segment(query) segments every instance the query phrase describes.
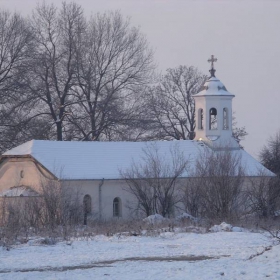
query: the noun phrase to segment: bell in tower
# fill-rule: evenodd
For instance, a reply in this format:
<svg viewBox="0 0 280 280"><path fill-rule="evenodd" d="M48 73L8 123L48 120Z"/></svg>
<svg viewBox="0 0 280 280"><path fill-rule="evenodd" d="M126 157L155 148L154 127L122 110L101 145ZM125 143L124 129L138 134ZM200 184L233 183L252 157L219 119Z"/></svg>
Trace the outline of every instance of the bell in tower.
<svg viewBox="0 0 280 280"><path fill-rule="evenodd" d="M217 110L216 108L212 108L210 109L209 124L209 129L212 130L216 130L218 129L217 122Z"/></svg>

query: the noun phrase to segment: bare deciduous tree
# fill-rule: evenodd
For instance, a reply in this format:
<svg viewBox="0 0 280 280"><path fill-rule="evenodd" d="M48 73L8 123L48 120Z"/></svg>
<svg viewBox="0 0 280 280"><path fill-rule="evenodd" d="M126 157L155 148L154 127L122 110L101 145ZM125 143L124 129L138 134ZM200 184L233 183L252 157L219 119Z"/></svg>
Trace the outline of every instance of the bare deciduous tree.
<svg viewBox="0 0 280 280"><path fill-rule="evenodd" d="M0 13L0 132L1 136L0 141L0 150L1 152L7 148L10 148L12 145L20 143L17 139L25 120L25 115L22 110L23 105L26 98L23 95L25 87L23 82L25 73L24 66L33 49L33 37L28 26L28 22L18 14L5 11L1 10Z"/></svg>
<svg viewBox="0 0 280 280"><path fill-rule="evenodd" d="M256 210L260 214L265 217L267 215L274 215L276 210L277 212L280 208L280 198L279 200L280 192L280 136L280 132L277 132L274 136L269 138L267 143L262 149L259 156L262 164L271 171L275 173L278 176L267 183L265 180L265 184L260 184L259 189L260 187L261 191L252 186L251 193L252 200L253 206Z"/></svg>
<svg viewBox="0 0 280 280"><path fill-rule="evenodd" d="M158 85L151 89L147 99L147 106L149 109L150 118L155 124L157 136L158 139L194 139L195 119L195 107L193 95L197 93L204 83L207 77L201 73L194 67L180 66L178 68L168 69L166 75L162 77Z"/></svg>
<svg viewBox="0 0 280 280"><path fill-rule="evenodd" d="M188 166L188 161L175 144L169 153L164 155L154 143L146 147L143 151L144 155L141 161L133 163L130 169L121 172L122 178L126 180L127 186L126 190L136 198L137 204L134 210L139 210L148 216L152 214L158 213L165 217L168 216L172 216L175 205L179 202L180 198L178 192L179 187L181 183L180 178L186 170Z"/></svg>
<svg viewBox="0 0 280 280"><path fill-rule="evenodd" d="M0 127L1 131L0 148L4 150L33 138L41 139L74 140L135 140L140 139L146 132L147 128L143 124L139 129L139 123L148 123L142 120L143 112L143 103L139 97L141 92L151 79L154 66L152 62L153 56L146 39L140 32L138 28L131 27L129 20L125 20L119 12L102 14L97 14L88 21L84 18L82 8L74 3L63 3L61 9L57 9L54 5L42 4L38 5L31 18L26 22L17 15L13 17L8 13L1 13L1 43L4 41L0 69L1 103L6 105L0 108ZM5 55L13 54L13 48L18 48L15 53L19 56L11 57L11 64ZM7 88L11 89L7 95Z"/></svg>
<svg viewBox="0 0 280 280"><path fill-rule="evenodd" d="M71 108L71 114L67 116L69 121L77 132L79 137L84 140L88 140L113 139L115 134L118 135L118 131L134 122L138 106L137 99L140 97L136 95L150 82L153 68L152 59L152 53L145 38L140 32L138 28L131 27L129 20L125 20L119 12L112 13L98 14L92 17L87 26L87 36L80 37L78 51L76 52L77 78L77 85L75 88L75 95L76 105Z"/></svg>
<svg viewBox="0 0 280 280"><path fill-rule="evenodd" d="M25 237L32 233L30 232L30 228L38 233L42 233L51 237L63 236L63 238L67 238L71 230L73 232L75 225L82 224L83 218L83 205L78 191L72 189L68 186L57 181L48 181L46 182L42 182L40 190L36 193L32 188L28 188L29 192L33 192L33 195L23 196L4 196L0 197L0 225L2 230L0 232L0 239L5 240L12 243L16 240L18 236Z"/></svg>
<svg viewBox="0 0 280 280"><path fill-rule="evenodd" d="M32 109L33 117L45 116L55 126L56 136L56 140L63 140L64 120L67 113L67 109L72 103L72 88L75 83L75 74L76 68L75 59L75 55L78 39L83 33L85 29L85 22L82 9L80 6L74 3L67 4L63 1L62 8L58 11L54 5L38 4L37 8L33 13L31 27L34 37L35 50L28 64L28 74L26 82L30 93L37 101L36 106Z"/></svg>
<svg viewBox="0 0 280 280"><path fill-rule="evenodd" d="M202 216L202 210L203 198L201 195L203 184L201 186L201 180L198 178L189 177L183 187L181 189L182 196L181 200L185 208L185 211L195 217L199 217Z"/></svg>
<svg viewBox="0 0 280 280"><path fill-rule="evenodd" d="M232 128L233 132L233 136L237 141L240 145L240 141L244 140L245 136L249 135L248 134L245 127L243 126L244 127L239 127L237 126L237 122L235 117L235 113L233 112ZM240 146L242 148L243 148L241 144Z"/></svg>
<svg viewBox="0 0 280 280"><path fill-rule="evenodd" d="M240 156L236 152L229 149L220 150L218 151L205 147L204 151L197 160L195 168L192 175L193 179L187 181L186 185L185 196L187 199L183 200L187 211L190 211L193 215L199 213L199 216L213 218L228 218L233 216L241 210L241 206L243 202L242 188L245 174L245 168L241 164Z"/></svg>
<svg viewBox="0 0 280 280"><path fill-rule="evenodd" d="M30 49L32 40L32 36L27 24L26 20L16 13L12 14L10 12L1 10L0 13L0 40L1 38L0 47L0 83L1 103L7 99L9 95L8 93L12 90L12 91L16 90L18 85L16 81L18 79L20 79L20 72L22 65L26 60L29 53L30 55Z"/></svg>
<svg viewBox="0 0 280 280"><path fill-rule="evenodd" d="M262 164L267 168L273 172L278 175L280 175L280 131L275 134L275 136L269 138L268 141L267 145L264 146L261 151L259 156Z"/></svg>
<svg viewBox="0 0 280 280"><path fill-rule="evenodd" d="M42 201L44 208L44 222L52 231L59 225L66 226L65 231L69 225L77 224L83 220L83 211L82 203L78 192L65 185L60 182L54 181L49 181L46 183L42 183L40 192L42 197Z"/></svg>
<svg viewBox="0 0 280 280"><path fill-rule="evenodd" d="M250 213L256 213L259 217L263 218L274 217L276 212L280 210L280 185L279 178L275 177L276 178L270 178L264 175L262 171L260 171L257 177L250 180L250 183L246 190L246 196Z"/></svg>

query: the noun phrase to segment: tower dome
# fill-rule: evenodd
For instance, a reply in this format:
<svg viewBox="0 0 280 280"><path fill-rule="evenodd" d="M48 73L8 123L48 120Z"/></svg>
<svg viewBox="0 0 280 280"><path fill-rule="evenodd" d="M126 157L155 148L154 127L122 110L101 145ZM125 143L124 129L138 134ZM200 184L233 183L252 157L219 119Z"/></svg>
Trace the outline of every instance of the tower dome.
<svg viewBox="0 0 280 280"><path fill-rule="evenodd" d="M210 77L205 83L200 92L195 95L196 96L230 96L234 97L234 95L227 91L226 87L224 85L218 78L214 77Z"/></svg>

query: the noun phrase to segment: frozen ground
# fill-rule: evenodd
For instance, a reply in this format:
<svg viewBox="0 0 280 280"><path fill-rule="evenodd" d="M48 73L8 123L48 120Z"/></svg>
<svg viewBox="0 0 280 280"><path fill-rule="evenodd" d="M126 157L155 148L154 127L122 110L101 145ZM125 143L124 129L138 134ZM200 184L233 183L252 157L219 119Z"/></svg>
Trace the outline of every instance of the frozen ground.
<svg viewBox="0 0 280 280"><path fill-rule="evenodd" d="M251 279L280 279L280 246L273 246L269 249L273 244L273 240L260 233L242 232L218 232L201 234L193 233L174 233L166 232L156 237L132 236L120 236L116 235L112 237L98 236L90 240L77 240L70 243L62 242L52 246L37 245L33 242L15 247L9 251L0 247L0 279L8 279L12 280L23 279L110 279L135 280L160 279Z"/></svg>

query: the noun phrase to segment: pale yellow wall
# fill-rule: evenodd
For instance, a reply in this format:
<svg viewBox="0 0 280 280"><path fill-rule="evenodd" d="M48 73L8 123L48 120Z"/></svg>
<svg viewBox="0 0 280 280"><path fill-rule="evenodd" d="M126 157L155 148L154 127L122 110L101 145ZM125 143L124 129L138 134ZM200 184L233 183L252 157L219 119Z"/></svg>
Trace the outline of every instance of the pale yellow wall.
<svg viewBox="0 0 280 280"><path fill-rule="evenodd" d="M38 191L41 184L45 181L52 178L52 175L50 174L40 166L34 162L31 158L9 158L3 160L0 165L0 192L4 191L16 186L22 186L22 185L31 187ZM21 175L22 170L23 172L23 179Z"/></svg>
<svg viewBox="0 0 280 280"><path fill-rule="evenodd" d="M113 202L114 198L119 197L122 203L122 218L130 218L132 214L128 207L129 202L135 202L133 196L124 190L125 182L121 180L104 180L101 189L101 199L100 198L99 186L103 180L99 180L92 180L62 181L64 187L71 188L78 193L82 201L85 195L90 195L92 200L92 214L93 218L100 218L99 211L101 209L101 218L108 220L113 218ZM40 192L41 183L45 183L50 179L52 179L52 175L45 170L31 158L10 158L8 159L4 159L0 165L0 192L2 192L16 186L22 186L22 185L31 187ZM23 171L23 178L21 178L21 171ZM101 200L101 205L98 204Z"/></svg>

